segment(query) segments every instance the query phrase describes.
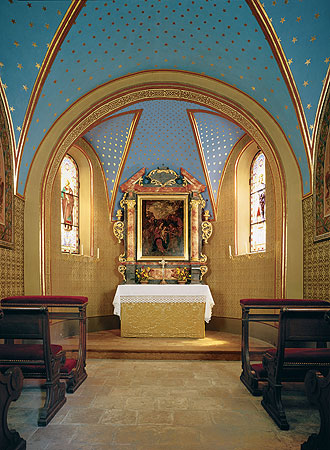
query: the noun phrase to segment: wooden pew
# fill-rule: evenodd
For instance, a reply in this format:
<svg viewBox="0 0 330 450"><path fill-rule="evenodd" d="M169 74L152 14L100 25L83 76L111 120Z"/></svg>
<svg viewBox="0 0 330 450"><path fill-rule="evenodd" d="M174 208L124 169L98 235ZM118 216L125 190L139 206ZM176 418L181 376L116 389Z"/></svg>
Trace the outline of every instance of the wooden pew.
<svg viewBox="0 0 330 450"><path fill-rule="evenodd" d="M13 430L9 430L7 420L8 410L11 402L17 400L20 396L23 384L23 376L21 371L17 366L7 370L4 374L0 372L0 409L1 413L0 420L0 450L26 450L26 441L21 437L17 431Z"/></svg>
<svg viewBox="0 0 330 450"><path fill-rule="evenodd" d="M250 333L250 322L278 322L280 309L284 307L300 307L304 308L309 307L328 307L330 303L325 301L317 300L291 299L241 299L240 303L242 310L242 332L241 349L242 371L240 378L242 382L251 393L256 396L262 395L261 383L267 381L267 374L261 362L252 364L251 361L249 337Z"/></svg>
<svg viewBox="0 0 330 450"><path fill-rule="evenodd" d="M330 342L330 323L325 319L330 312L329 305L327 309L317 308L284 308L280 311L278 337L277 348L268 349L263 357L263 366L267 372L267 384L263 389L263 399L261 403L264 408L282 430L288 430L289 426L281 399L282 383L284 381L304 382L306 374L309 370L317 370L323 373L328 373L330 366L330 348L321 348L311 347L311 343L315 343L320 342L325 343ZM300 347L305 344L309 347Z"/></svg>
<svg viewBox="0 0 330 450"><path fill-rule="evenodd" d="M14 366L20 367L25 378L45 379L46 397L44 406L39 410L38 426L46 426L64 404L66 402L65 393L65 383L60 382L60 369L65 361L65 354L62 350L62 347L57 345L51 345L50 337L48 309L43 307L41 308L2 308L4 316L1 321L0 332L0 339L9 340L9 343L0 344L0 370L3 371ZM27 341L31 341L31 343L12 343L15 339ZM37 341L42 343L35 343Z"/></svg>
<svg viewBox="0 0 330 450"><path fill-rule="evenodd" d="M328 450L330 442L330 370L326 378L320 373L316 371L309 371L306 376L305 380L305 384L307 395L311 403L319 407L321 423L319 433L311 435L306 442L301 445L301 450Z"/></svg>
<svg viewBox="0 0 330 450"><path fill-rule="evenodd" d="M88 302L88 298L80 296L63 296L38 295L34 296L21 296L7 297L1 300L3 307L29 307L46 306L49 310L49 318L59 320L79 320L79 340L77 352L77 358L67 358L65 363L61 370L61 378L66 380L67 392L73 394L87 377L86 366L86 309Z"/></svg>

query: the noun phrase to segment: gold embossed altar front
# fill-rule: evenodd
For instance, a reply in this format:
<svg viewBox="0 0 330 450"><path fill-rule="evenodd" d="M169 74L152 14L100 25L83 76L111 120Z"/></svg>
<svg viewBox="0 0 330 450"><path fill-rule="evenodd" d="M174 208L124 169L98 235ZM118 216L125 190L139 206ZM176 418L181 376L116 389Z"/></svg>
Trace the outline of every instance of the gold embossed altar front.
<svg viewBox="0 0 330 450"><path fill-rule="evenodd" d="M114 313L121 317L121 337L172 337L205 338L205 326L204 322L210 321L212 308L214 303L208 286L204 285L175 285L122 285L118 286L114 301Z"/></svg>

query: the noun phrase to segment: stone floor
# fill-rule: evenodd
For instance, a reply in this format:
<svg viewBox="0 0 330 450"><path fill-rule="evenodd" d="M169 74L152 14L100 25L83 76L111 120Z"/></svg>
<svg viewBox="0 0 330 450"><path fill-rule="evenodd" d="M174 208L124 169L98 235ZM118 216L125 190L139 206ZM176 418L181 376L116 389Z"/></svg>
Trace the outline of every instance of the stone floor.
<svg viewBox="0 0 330 450"><path fill-rule="evenodd" d="M260 405L260 398L251 396L239 380L241 362L207 361L158 361L89 359L87 364L88 378L74 394L67 395L67 402L47 427L37 427L37 409L41 404L43 398L37 385L26 384L19 399L9 407L9 422L27 441L27 450L102 450L121 449L138 450L178 449L197 450L234 449L245 450L258 448L263 450L298 449L312 432L318 432L319 422L318 412L309 405L302 385L289 385L283 396L291 429L287 431L280 431Z"/></svg>

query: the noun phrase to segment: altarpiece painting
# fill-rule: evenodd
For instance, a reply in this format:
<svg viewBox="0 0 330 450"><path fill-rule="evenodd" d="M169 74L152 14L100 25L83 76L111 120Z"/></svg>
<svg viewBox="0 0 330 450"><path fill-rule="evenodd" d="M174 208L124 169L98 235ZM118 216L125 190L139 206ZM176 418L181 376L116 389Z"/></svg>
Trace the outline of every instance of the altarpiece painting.
<svg viewBox="0 0 330 450"><path fill-rule="evenodd" d="M187 226L188 216L188 202L187 196L146 196L140 195L138 199L138 211L137 260L158 260L162 258L176 260L188 260L188 230Z"/></svg>

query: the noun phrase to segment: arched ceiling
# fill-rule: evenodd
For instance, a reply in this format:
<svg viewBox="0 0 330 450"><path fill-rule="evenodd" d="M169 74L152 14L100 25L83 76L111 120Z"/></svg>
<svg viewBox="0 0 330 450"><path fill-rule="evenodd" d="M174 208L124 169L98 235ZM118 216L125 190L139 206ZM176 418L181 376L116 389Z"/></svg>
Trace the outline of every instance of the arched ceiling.
<svg viewBox="0 0 330 450"><path fill-rule="evenodd" d="M216 201L219 190L221 176L228 156L232 148L245 133L241 128L216 114L208 108L203 108L194 103L175 100L152 100L136 103L132 106L123 109L119 115L116 114L87 133L84 137L95 149L100 158L105 174L113 219L122 196L118 187L134 175L142 167L146 167L147 172L161 166L169 167L179 173L181 166L208 188L204 195L213 218L216 214Z"/></svg>
<svg viewBox="0 0 330 450"><path fill-rule="evenodd" d="M265 108L278 122L292 147L301 171L305 194L310 188L311 138L323 85L328 83L330 6L327 0L315 2L304 0L265 0L262 4L253 0L182 0L86 1L65 2L61 1L10 1L1 4L0 25L1 40L0 69L3 95L7 98L16 138L16 167L19 193L23 193L30 165L41 141L56 119L82 96L101 85L129 74L141 71L166 69L192 72L221 80L244 92ZM199 116L200 123L205 123L205 117ZM207 126L201 133L201 140Z"/></svg>

